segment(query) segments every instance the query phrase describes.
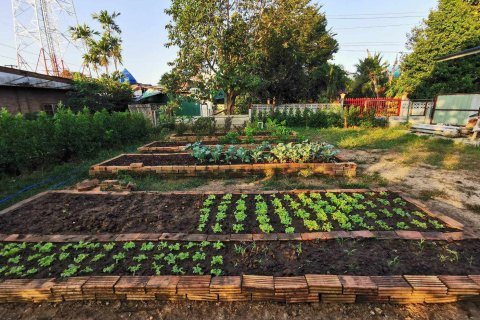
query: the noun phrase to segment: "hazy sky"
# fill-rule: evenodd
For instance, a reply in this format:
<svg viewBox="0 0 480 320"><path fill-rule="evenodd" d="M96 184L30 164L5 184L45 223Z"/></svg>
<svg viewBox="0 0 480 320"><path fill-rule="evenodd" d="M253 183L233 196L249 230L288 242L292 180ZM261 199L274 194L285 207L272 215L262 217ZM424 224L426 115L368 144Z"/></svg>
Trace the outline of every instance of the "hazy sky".
<svg viewBox="0 0 480 320"><path fill-rule="evenodd" d="M336 55L334 61L342 65L349 71L354 71L354 66L358 59L365 56L367 47L372 51L381 51L387 60L393 61L399 52L405 51L405 42L412 27L420 23L436 5L437 0L318 0L327 16L328 22L340 44L340 51ZM169 6L170 0L81 0L76 0L75 4L79 23L92 24L91 13L105 9L122 13L117 22L123 30L122 36L124 43L124 66L142 83L157 83L162 74L169 70L167 62L173 60L176 54L175 49L163 47L167 36L165 25L170 18L163 11ZM0 0L0 65L7 65L16 64L15 44L11 8L11 0ZM80 57L70 52L65 58L67 66L75 72L81 64ZM27 55L35 66L36 56L33 49Z"/></svg>

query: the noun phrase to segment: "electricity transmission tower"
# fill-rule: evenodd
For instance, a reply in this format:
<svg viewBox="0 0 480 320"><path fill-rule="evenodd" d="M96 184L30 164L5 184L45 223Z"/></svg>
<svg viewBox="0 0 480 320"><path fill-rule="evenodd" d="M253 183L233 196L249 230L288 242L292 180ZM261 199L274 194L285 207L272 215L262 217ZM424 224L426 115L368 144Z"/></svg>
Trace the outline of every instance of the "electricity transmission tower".
<svg viewBox="0 0 480 320"><path fill-rule="evenodd" d="M30 70L56 76L67 76L69 73L65 60L66 53L70 50L82 51L71 39L68 31L69 27L78 24L73 0L12 0L12 8L17 56L17 64L20 69Z"/></svg>

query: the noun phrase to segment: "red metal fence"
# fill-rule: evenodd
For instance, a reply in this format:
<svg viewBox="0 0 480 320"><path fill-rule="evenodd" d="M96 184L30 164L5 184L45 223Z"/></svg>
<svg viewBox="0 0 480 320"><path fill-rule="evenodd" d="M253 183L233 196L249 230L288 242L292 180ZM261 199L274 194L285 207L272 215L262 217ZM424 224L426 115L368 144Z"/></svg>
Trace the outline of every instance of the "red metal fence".
<svg viewBox="0 0 480 320"><path fill-rule="evenodd" d="M375 113L376 116L399 116L401 108L402 103L402 99L392 98L349 98L344 100L344 106L352 106L359 107L361 112L368 111L372 108L376 110Z"/></svg>

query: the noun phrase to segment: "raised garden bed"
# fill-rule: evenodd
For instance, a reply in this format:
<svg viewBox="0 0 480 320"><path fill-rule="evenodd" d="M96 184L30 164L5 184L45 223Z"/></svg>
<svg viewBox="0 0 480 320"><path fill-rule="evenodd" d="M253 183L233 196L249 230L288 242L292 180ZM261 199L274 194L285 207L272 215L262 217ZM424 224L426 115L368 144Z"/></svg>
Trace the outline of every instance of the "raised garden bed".
<svg viewBox="0 0 480 320"><path fill-rule="evenodd" d="M0 276L5 279L14 278L35 278L104 275L200 275L205 274L218 276L227 275L253 274L267 276L300 276L308 274L328 274L373 275L377 276L407 274L418 275L430 274L457 275L480 274L480 240L467 240L454 242L391 240L378 241L374 239L351 240L319 242L285 241L240 242L202 241L193 242L181 241L76 242L56 243L49 242L37 243L13 242L0 242Z"/></svg>
<svg viewBox="0 0 480 320"><path fill-rule="evenodd" d="M318 238L328 238L330 232L340 231L339 236L349 237L346 231L371 231L386 235L390 232L395 237L404 233L418 235L422 232L437 234L442 239L440 234L461 231L462 225L449 217L431 211L410 199L406 199L393 191L358 190L323 190L317 191L236 193L232 194L218 193L177 192L171 193L147 192L115 193L100 193L57 191L48 192L0 212L0 234L93 234L116 233L155 233L159 239L162 233L229 235L249 234L250 238L242 238L252 240L252 235L263 234L276 235L277 233L298 236L302 233L317 233ZM374 236L367 232L365 236Z"/></svg>
<svg viewBox="0 0 480 320"><path fill-rule="evenodd" d="M307 170L313 174L320 174L332 176L355 176L357 164L350 162L345 162L339 156L335 157L335 162L327 163L269 163L239 164L197 164L197 161L187 153L180 154L123 154L91 167L89 173L93 176L107 176L116 174L120 171L124 171L141 174L153 173L167 175L176 174L174 175L195 176L229 173L229 175L262 174L270 175L280 173L284 174L297 173L302 170Z"/></svg>

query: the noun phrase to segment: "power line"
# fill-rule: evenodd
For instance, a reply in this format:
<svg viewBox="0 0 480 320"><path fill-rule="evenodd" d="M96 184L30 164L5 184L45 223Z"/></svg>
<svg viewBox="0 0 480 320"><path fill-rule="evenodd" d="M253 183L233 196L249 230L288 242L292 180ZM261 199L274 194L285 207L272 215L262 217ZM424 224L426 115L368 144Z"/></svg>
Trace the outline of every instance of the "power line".
<svg viewBox="0 0 480 320"><path fill-rule="evenodd" d="M326 17L330 20L365 20L376 19L374 20L383 19L395 19L414 18L423 18L423 16L377 16L375 17L334 17L332 18Z"/></svg>
<svg viewBox="0 0 480 320"><path fill-rule="evenodd" d="M329 16L336 17L355 16L369 16L376 15L374 16L383 15L399 15L418 14L422 14L425 12L408 11L410 12L393 12L373 13L353 13L339 14L327 15Z"/></svg>
<svg viewBox="0 0 480 320"><path fill-rule="evenodd" d="M413 24L396 24L392 25L384 25L366 26L349 27L339 28L334 28L334 30L348 30L361 29L365 29L382 28L391 27L408 26L412 26L413 28Z"/></svg>

